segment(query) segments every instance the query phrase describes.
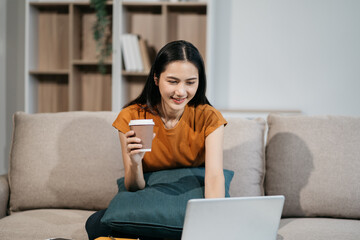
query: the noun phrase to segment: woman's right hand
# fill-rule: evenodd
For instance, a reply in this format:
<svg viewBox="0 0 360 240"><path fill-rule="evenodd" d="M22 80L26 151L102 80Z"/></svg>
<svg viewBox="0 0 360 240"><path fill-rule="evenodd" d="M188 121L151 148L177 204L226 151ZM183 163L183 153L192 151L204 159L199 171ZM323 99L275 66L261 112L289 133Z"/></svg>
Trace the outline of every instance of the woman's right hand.
<svg viewBox="0 0 360 240"><path fill-rule="evenodd" d="M126 142L127 152L132 162L138 165L142 163L141 162L144 156L145 152L138 150L142 148L141 139L135 136L135 132L132 130L131 130L126 133L125 132Z"/></svg>

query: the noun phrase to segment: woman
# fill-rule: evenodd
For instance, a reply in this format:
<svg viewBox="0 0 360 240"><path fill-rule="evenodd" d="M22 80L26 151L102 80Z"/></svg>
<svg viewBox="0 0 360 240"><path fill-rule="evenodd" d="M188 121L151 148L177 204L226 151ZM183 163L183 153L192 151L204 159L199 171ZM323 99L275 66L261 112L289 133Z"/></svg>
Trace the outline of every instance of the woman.
<svg viewBox="0 0 360 240"><path fill-rule="evenodd" d="M206 78L203 60L198 50L190 43L182 40L168 43L161 49L157 55L143 90L139 97L127 104L112 125L119 131L125 174L125 186L128 191L136 191L145 188L144 172L183 167L194 167L205 165L205 198L220 198L225 197L225 193L223 169L223 139L224 127L227 123L219 111L211 106L205 95L206 89ZM141 139L137 138L128 126L129 122L134 119L153 119L155 123L154 130L154 136L151 152L139 152ZM89 218L86 226L90 239L101 235L107 236L110 230L99 222L105 211L101 210Z"/></svg>

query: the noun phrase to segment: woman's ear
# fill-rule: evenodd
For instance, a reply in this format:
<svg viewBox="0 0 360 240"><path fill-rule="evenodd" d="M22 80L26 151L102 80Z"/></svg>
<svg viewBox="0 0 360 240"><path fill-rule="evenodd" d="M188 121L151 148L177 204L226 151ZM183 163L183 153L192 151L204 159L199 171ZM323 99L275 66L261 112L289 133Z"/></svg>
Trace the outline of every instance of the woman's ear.
<svg viewBox="0 0 360 240"><path fill-rule="evenodd" d="M158 86L159 82L158 83L159 80L154 73L154 81L156 86Z"/></svg>

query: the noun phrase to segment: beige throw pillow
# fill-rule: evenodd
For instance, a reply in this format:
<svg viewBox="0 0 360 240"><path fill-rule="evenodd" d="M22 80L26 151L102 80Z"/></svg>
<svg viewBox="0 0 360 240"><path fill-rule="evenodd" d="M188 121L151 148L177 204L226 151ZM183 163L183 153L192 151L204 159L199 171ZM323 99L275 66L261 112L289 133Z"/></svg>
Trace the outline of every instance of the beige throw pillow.
<svg viewBox="0 0 360 240"><path fill-rule="evenodd" d="M360 218L360 122L360 118L335 116L290 116L268 115L268 122L269 128L266 152L266 168L265 187L266 195L284 194L286 198L284 207L283 216L288 217L315 216L355 218Z"/></svg>
<svg viewBox="0 0 360 240"><path fill-rule="evenodd" d="M230 197L251 196L258 196L263 195L263 181L265 168L264 155L264 142L265 120L260 118L252 120L241 118L227 118L228 123L224 131L224 168L234 171L234 176L230 186Z"/></svg>
<svg viewBox="0 0 360 240"><path fill-rule="evenodd" d="M105 209L117 191L117 179L124 176L123 169L120 144L117 131L111 125L118 114L110 112L73 112L42 114L27 114L19 112L14 115L14 128L9 175L11 196L10 201L10 210L15 211L39 208L56 208L99 209Z"/></svg>

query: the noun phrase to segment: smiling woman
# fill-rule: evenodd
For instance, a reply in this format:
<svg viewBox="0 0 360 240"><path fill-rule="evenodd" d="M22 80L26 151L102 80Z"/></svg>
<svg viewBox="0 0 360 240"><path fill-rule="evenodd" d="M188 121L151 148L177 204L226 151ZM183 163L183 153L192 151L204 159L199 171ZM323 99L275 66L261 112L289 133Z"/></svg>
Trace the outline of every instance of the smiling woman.
<svg viewBox="0 0 360 240"><path fill-rule="evenodd" d="M211 106L205 94L206 90L206 78L203 60L197 48L187 41L179 40L167 44L159 52L156 57L143 90L139 97L127 104L119 114L113 124L118 131L121 145L122 155L125 172L124 185L127 191L139 191L149 187L144 177L144 173L180 168L205 166L204 198L225 197L225 183L223 169L223 139L224 127L227 123L219 111ZM129 127L129 122L136 119L151 119L155 122L154 131L154 138L152 144L151 152L141 152L142 141ZM90 239L103 235L115 235L121 237L125 235L113 231L110 227L99 222L105 211L99 211L89 218L86 226ZM141 240L151 236L142 236Z"/></svg>

